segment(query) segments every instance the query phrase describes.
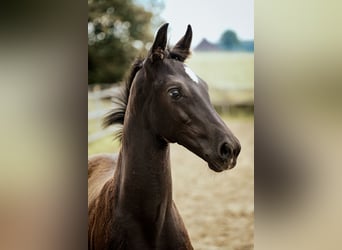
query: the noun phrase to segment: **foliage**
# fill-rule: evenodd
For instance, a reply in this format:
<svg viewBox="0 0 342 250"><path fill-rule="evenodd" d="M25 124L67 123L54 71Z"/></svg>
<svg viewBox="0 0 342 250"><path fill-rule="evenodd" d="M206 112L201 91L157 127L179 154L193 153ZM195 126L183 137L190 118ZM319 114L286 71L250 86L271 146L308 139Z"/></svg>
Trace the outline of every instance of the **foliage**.
<svg viewBox="0 0 342 250"><path fill-rule="evenodd" d="M220 45L225 49L232 49L238 45L240 43L235 32L231 30L226 30L221 36L220 41Z"/></svg>
<svg viewBox="0 0 342 250"><path fill-rule="evenodd" d="M134 4L133 0L88 0L88 83L112 83L121 80L130 63L138 53L138 51L144 50L145 43L152 40L151 23L152 17L152 13L146 10L141 6Z"/></svg>

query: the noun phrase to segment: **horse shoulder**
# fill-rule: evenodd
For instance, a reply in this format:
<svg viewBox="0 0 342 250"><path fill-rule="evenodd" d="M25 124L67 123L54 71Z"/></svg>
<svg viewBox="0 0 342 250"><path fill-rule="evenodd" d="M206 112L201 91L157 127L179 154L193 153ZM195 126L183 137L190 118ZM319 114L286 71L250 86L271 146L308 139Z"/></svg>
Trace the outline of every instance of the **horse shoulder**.
<svg viewBox="0 0 342 250"><path fill-rule="evenodd" d="M193 250L193 248L187 231L184 223L176 206L174 202L173 201L170 210L170 216L167 217L165 227L166 225L165 231L166 241L165 239L166 244L167 245L162 248L169 249L189 250Z"/></svg>
<svg viewBox="0 0 342 250"><path fill-rule="evenodd" d="M114 154L97 154L89 157L88 160L88 207L91 202L97 197L105 184L107 182L114 176L114 170L117 163L117 159L118 155Z"/></svg>
<svg viewBox="0 0 342 250"><path fill-rule="evenodd" d="M114 172L116 168L118 155L112 154L98 154L89 157L88 160L88 248L92 250L99 249L105 250L114 249L124 249L124 241L120 231L115 230L116 228L113 218L113 208L115 197ZM114 230L117 232L113 234Z"/></svg>

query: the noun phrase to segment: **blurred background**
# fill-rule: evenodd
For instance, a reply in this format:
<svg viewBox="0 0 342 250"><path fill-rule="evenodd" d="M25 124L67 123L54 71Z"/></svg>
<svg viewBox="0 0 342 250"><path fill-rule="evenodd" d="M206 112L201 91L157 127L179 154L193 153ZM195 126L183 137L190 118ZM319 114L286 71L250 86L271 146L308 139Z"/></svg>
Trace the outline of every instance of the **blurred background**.
<svg viewBox="0 0 342 250"><path fill-rule="evenodd" d="M255 136L244 140L246 131L253 133L253 128L244 130L241 122L244 118L249 122L245 115L226 115L228 124L239 137L244 145L255 144L255 216L254 249L340 250L342 243L340 230L342 218L341 177L342 77L342 31L340 27L342 2L334 0L324 1L280 1L261 0L255 2L255 51L254 92ZM89 152L88 105L88 69L89 31L89 4L83 0L67 1L17 1L2 2L0 10L0 119L0 249L87 249L87 156ZM182 162L197 160L199 165L191 175L178 176L177 163L173 165L174 182L186 179L188 193L182 193L175 184L175 198L197 247L209 246L225 249L227 237L231 237L232 249L250 249L251 233L241 233L241 229L253 224L249 204L252 185L249 177L245 179L238 177L243 172L250 175L248 160L253 152L252 147L244 146L238 167L227 173L216 175L208 170L204 163L187 151L188 155ZM177 6L186 6L187 15L179 15L182 8L178 8L172 24L182 21L181 27L170 27L171 42L176 41L184 32L188 22L194 26L194 49L205 36L209 42L217 44L224 30L233 30L240 40L254 40L232 25L231 16L240 16L240 26L249 20L234 7L223 7L216 1L202 13L195 3L189 8L185 1ZM217 31L217 36L210 36L207 27L202 38L201 32L205 27L195 27L196 23L189 19L181 20L181 16L203 19L214 32L219 25L215 20L230 20L228 25ZM204 186L212 192L211 187L224 183L227 191L220 189L221 200L212 194L210 200L202 198L209 192L199 189ZM207 219L206 227L214 220L220 218L218 226L209 230L204 229L202 217ZM117 150L109 134L109 143L101 152L112 152ZM199 197L187 201L209 203L192 205L185 202L184 196L195 194ZM196 207L205 216L189 216L189 207ZM221 236L222 229L232 228L237 223L234 233ZM246 192L243 204L237 188L240 184ZM160 15L152 15L169 20L162 13L167 10L166 3L160 7ZM191 65L194 71L201 77L203 72ZM195 50L188 63L197 58ZM96 82L115 84L118 80ZM151 38L156 28L150 25ZM237 199L237 203L225 201L232 198ZM210 208L216 213L210 218L205 214L212 214ZM150 8L148 3L143 3L144 9ZM201 173L202 178L195 176L195 172ZM246 216L236 215L243 210ZM221 6L219 11L213 7L217 5ZM211 239L221 242L212 244ZM156 26L163 20L156 20ZM220 205L225 212L219 211ZM173 157L177 154L173 148ZM249 6L246 2L241 7ZM244 244L239 243L243 238Z"/></svg>
<svg viewBox="0 0 342 250"><path fill-rule="evenodd" d="M203 79L209 84L209 91L213 105L233 132L240 140L242 148L237 167L233 170L218 174L209 170L206 163L183 147L176 145L171 146L171 161L173 178L174 198L187 227L195 249L253 249L254 219L254 79L254 11L253 1L213 1L145 0L127 1L115 0L99 1L93 0L89 2L88 37L88 154L119 151L119 142L114 140L113 132L115 128L102 129L100 121L113 105L112 100L125 77L135 57L145 55L153 41L153 34L162 23L169 22L169 45L173 45L184 35L187 25L191 24L193 29L192 54L186 63Z"/></svg>

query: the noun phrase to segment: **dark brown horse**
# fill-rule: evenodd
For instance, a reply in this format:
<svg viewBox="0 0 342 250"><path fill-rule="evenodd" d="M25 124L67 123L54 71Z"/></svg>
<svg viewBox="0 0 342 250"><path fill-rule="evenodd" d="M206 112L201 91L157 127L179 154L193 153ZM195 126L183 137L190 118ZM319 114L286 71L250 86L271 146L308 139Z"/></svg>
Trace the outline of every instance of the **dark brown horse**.
<svg viewBox="0 0 342 250"><path fill-rule="evenodd" d="M172 49L166 49L168 24L164 24L157 32L155 40L146 58L135 62L122 95L119 99L119 108L114 109L105 119L105 125L111 125L117 123L123 124L122 139L122 146L119 155L99 155L90 157L88 161L88 212L89 216L88 235L88 248L97 250L116 249L138 250L163 249L177 250L184 249L193 249L183 222L172 199L172 186L169 150L169 143L179 143L206 161L211 169L218 172L234 167L240 150L239 142L214 110L209 98L207 84L189 69L184 63L190 52L189 50L192 38L191 25L188 26L186 33Z"/></svg>

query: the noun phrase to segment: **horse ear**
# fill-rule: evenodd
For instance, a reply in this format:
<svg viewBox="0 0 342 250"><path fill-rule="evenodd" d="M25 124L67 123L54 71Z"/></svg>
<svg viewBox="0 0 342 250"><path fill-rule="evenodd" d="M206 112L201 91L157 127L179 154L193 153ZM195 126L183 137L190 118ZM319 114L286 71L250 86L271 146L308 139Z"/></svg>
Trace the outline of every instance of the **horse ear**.
<svg viewBox="0 0 342 250"><path fill-rule="evenodd" d="M180 39L171 51L171 57L172 57L179 60L180 61L184 62L191 52L190 53L190 48L192 40L192 30L191 25L188 25L187 28L185 35Z"/></svg>
<svg viewBox="0 0 342 250"><path fill-rule="evenodd" d="M160 60L164 59L165 55L164 51L165 51L166 46L167 42L167 35L168 23L165 23L159 28L157 32L152 46L149 52L149 57L152 61Z"/></svg>

